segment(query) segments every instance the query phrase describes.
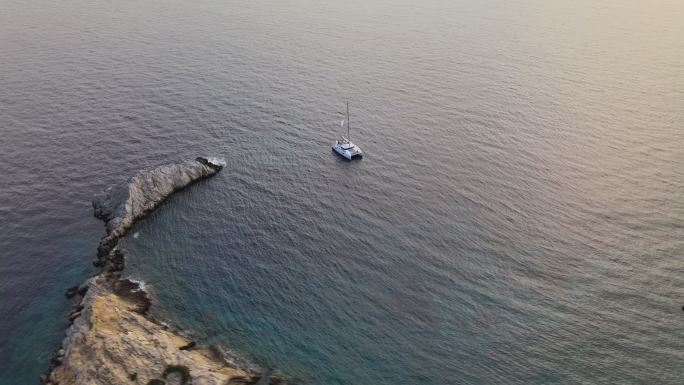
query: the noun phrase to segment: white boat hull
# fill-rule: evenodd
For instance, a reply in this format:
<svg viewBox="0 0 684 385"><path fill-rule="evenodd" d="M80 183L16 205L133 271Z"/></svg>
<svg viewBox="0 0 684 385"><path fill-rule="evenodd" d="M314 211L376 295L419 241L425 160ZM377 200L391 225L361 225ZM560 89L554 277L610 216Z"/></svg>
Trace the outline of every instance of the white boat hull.
<svg viewBox="0 0 684 385"><path fill-rule="evenodd" d="M350 130L349 117L349 103L347 103L347 137L342 136L341 140L337 140L332 146L333 151L334 151L339 155L348 160L351 160L355 158L361 158L363 154L362 150L348 139ZM344 119L340 125L344 128Z"/></svg>
<svg viewBox="0 0 684 385"><path fill-rule="evenodd" d="M331 146L333 150L339 155L348 160L351 160L355 158L362 158L363 154L362 150L357 146L350 142L339 142L339 141Z"/></svg>

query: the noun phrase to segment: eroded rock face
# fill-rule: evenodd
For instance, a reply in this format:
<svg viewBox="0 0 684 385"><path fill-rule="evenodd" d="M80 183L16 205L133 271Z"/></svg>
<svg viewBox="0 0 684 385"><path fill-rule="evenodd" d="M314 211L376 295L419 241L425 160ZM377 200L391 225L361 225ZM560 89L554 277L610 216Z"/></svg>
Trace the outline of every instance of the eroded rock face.
<svg viewBox="0 0 684 385"><path fill-rule="evenodd" d="M62 345L51 361L51 372L40 379L48 385L121 385L159 383L163 380L170 384L185 379L195 385L223 385L245 380L255 383L259 378L258 374L229 364L212 349L196 345L192 340L149 317L147 313L150 303L148 296L137 283L122 278L125 256L116 248L118 241L135 222L153 209L174 192L199 179L211 176L223 168L203 158L141 171L126 181L107 190L94 201L95 216L104 220L107 228L107 235L100 243L98 250L98 265L104 269L84 285L70 288L66 293L70 298L79 295L80 302L74 305L69 315L70 325Z"/></svg>
<svg viewBox="0 0 684 385"><path fill-rule="evenodd" d="M74 320L67 332L61 365L55 367L48 378L48 383L64 385L122 385L139 384L143 385L156 378L162 379L165 371L170 366L187 366L193 384L224 385L230 382L232 378L250 378L253 374L241 369L231 367L216 357L208 348L179 349L189 344L191 340L148 318L139 312L139 303L131 298L135 297L136 288L128 283L125 288L116 289L113 283L103 274L90 279L89 288L81 303L82 308L80 316ZM115 291L126 290L132 291L131 295L116 294Z"/></svg>
<svg viewBox="0 0 684 385"><path fill-rule="evenodd" d="M212 163L205 158L200 158L179 163L163 165L152 169L141 170L133 176L122 182L109 188L94 198L93 205L95 217L102 219L105 223L107 234L100 242L98 249L98 258L103 259L115 247L118 241L135 222L153 210L167 198L175 192L200 179L212 176L222 169L221 165Z"/></svg>

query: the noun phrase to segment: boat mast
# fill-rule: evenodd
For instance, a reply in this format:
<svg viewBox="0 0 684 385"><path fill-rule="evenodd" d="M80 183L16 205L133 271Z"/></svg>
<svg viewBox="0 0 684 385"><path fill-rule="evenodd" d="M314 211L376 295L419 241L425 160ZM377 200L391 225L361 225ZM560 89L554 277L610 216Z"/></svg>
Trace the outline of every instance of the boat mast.
<svg viewBox="0 0 684 385"><path fill-rule="evenodd" d="M347 101L347 115L348 137L347 137L349 141L351 140L350 137L350 130L349 113L349 104Z"/></svg>

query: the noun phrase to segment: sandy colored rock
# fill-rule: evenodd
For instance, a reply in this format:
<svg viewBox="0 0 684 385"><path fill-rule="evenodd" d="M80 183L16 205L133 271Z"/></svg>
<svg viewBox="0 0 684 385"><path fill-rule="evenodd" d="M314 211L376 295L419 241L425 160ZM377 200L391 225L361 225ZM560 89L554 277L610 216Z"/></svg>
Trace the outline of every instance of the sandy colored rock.
<svg viewBox="0 0 684 385"><path fill-rule="evenodd" d="M167 385L179 383L189 373L188 384L199 385L225 385L237 381L254 384L260 375L233 366L207 347L198 346L188 338L147 316L150 300L137 283L122 278L125 261L123 253L116 248L119 240L134 223L155 208L170 195L197 180L212 176L223 168L203 158L140 171L125 182L108 189L93 201L95 216L105 221L107 231L98 248L99 266L103 267L102 271L82 286L69 288L68 296L80 295L80 302L72 309L69 319L72 323L67 331L60 350L51 360L51 370L48 376L41 376L41 381L48 384L71 385L146 385L152 379L165 379Z"/></svg>
<svg viewBox="0 0 684 385"><path fill-rule="evenodd" d="M225 385L232 378L238 376L248 377L252 374L244 370L231 367L207 348L199 347L188 350L178 349L192 341L137 312L138 305L112 292L112 285L106 277L98 276L90 279L90 288L82 301L83 309L80 315L69 328L65 342L65 354L61 365L54 368L49 378L52 383L80 385L88 385L147 384L151 379L160 378L168 365L183 365L189 367L192 385ZM135 380L130 380L134 373Z"/></svg>

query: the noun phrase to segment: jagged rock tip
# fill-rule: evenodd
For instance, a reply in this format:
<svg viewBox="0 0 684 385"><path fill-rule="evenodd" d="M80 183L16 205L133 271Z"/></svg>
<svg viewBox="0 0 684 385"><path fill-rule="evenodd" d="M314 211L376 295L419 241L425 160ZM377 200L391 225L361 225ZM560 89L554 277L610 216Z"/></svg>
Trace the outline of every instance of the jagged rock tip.
<svg viewBox="0 0 684 385"><path fill-rule="evenodd" d="M107 256L115 247L119 240L135 222L153 210L173 193L199 180L213 176L222 169L223 165L211 161L205 157L197 157L196 159L172 164L168 164L149 169L141 170L126 180L108 188L93 199L94 216L105 221L107 234L100 242L98 249L98 258L102 265L101 259Z"/></svg>

